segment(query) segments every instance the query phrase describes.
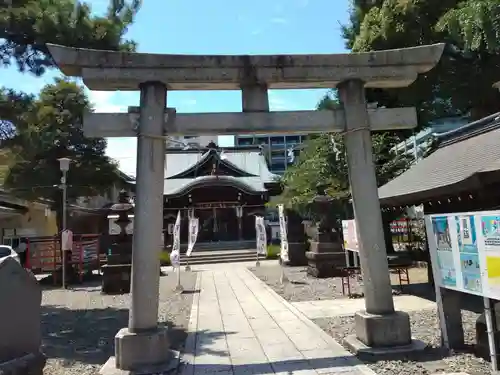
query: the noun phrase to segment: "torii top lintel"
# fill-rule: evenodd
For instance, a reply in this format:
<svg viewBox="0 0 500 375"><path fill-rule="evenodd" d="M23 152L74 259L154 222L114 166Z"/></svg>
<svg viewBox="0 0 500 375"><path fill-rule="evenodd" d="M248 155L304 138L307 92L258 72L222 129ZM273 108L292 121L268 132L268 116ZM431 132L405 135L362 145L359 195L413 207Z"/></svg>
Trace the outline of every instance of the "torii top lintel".
<svg viewBox="0 0 500 375"><path fill-rule="evenodd" d="M244 86L263 85L270 89L331 88L346 80L357 79L364 81L366 87L377 88L389 88L406 87L414 81L419 73L425 73L434 67L440 59L444 49L444 43L425 46L361 53L301 55L178 55L123 52L73 48L58 45L48 44L48 49L57 66L68 76L82 77L88 88L94 90L138 90L140 83L150 81L164 82L170 90L237 90Z"/></svg>

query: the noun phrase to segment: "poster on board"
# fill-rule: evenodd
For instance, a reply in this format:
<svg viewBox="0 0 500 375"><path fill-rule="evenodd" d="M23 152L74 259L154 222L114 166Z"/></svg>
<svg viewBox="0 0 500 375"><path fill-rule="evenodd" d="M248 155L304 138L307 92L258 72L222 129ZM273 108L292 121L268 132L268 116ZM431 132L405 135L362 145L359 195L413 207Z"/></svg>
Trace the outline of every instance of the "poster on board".
<svg viewBox="0 0 500 375"><path fill-rule="evenodd" d="M441 284L445 286L456 287L457 285L457 277L450 230L449 220L448 216L436 216L431 218L433 239L434 245L435 245L437 258Z"/></svg>
<svg viewBox="0 0 500 375"><path fill-rule="evenodd" d="M475 220L473 215L459 215L455 217L457 234L457 238L460 261L460 270L463 288L473 292L482 293L481 271L477 240L477 234L475 226Z"/></svg>
<svg viewBox="0 0 500 375"><path fill-rule="evenodd" d="M354 219L350 220L343 220L342 223L344 243L344 249L352 251L359 252L359 245L357 236L357 232L356 223Z"/></svg>
<svg viewBox="0 0 500 375"><path fill-rule="evenodd" d="M496 293L496 299L500 293L500 214L495 215L480 215L481 231L484 244L484 258L486 265L485 282L492 293Z"/></svg>

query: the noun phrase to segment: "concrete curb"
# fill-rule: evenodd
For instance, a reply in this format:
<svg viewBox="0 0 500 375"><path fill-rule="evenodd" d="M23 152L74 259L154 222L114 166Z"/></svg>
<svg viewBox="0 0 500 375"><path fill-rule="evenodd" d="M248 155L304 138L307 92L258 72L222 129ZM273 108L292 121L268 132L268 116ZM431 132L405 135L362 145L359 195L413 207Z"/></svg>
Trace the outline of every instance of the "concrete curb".
<svg viewBox="0 0 500 375"><path fill-rule="evenodd" d="M195 361L196 341L198 324L199 308L199 304L202 273L204 272L197 272L197 279L195 285L195 291L200 290L198 293L194 293L188 326L188 336L185 343L184 349L181 353L179 367L177 372L178 374L180 369L182 375L193 375L195 368Z"/></svg>

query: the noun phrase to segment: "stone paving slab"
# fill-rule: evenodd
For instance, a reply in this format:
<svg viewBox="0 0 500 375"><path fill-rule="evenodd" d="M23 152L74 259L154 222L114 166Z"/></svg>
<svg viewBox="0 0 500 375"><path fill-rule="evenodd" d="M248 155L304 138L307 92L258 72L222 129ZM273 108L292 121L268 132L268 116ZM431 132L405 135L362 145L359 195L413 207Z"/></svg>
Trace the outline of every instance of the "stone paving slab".
<svg viewBox="0 0 500 375"><path fill-rule="evenodd" d="M297 309L279 296L244 267L228 267L208 270L199 273L196 289L200 291L193 300L188 336L183 357L182 375L239 375L254 374L351 375L376 375Z"/></svg>
<svg viewBox="0 0 500 375"><path fill-rule="evenodd" d="M314 319L337 316L352 316L356 312L364 309L364 299L360 298L361 299L342 299L294 302L290 303L309 319ZM406 312L419 311L425 309L435 309L436 305L435 302L415 296L406 295L394 296L395 309Z"/></svg>

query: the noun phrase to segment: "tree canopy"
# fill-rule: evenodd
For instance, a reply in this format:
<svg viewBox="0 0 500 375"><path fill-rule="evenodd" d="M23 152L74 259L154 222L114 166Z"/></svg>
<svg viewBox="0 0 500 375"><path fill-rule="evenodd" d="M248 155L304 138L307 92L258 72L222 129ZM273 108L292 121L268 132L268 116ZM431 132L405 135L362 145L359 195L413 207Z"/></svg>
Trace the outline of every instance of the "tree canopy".
<svg viewBox="0 0 500 375"><path fill-rule="evenodd" d="M51 43L83 48L88 48L106 50L135 50L136 45L133 41L123 40L124 35L131 24L140 7L141 0L110 0L107 13L101 16L94 15L89 4L75 0L12 0L12 5L0 8L0 65L9 65L12 61L16 62L21 71L29 71L38 75L43 74L46 67L51 66L52 62L47 54L46 43Z"/></svg>
<svg viewBox="0 0 500 375"><path fill-rule="evenodd" d="M335 199L336 208L334 210L341 216L346 212L350 195L350 190L345 146L342 133L315 135L305 142L296 164L288 168L283 177L284 191L279 200L288 206L293 207L304 214L309 214L309 205L316 193L316 185L321 182L328 186L326 192ZM382 185L401 173L409 167L411 161L408 155L397 155L392 151L393 147L401 141L399 136L390 132L382 132L372 134L373 150L378 184ZM324 110L333 109L338 106L338 101L329 93L318 103L318 110Z"/></svg>
<svg viewBox="0 0 500 375"><path fill-rule="evenodd" d="M477 119L500 110L500 93L491 87L494 82L500 80L500 2L496 0L352 0L350 23L343 27L343 34L346 41L346 46L356 52L407 47L442 42L447 42L447 47L443 57L437 67L430 72L419 77L416 83L407 89L389 90L368 90L367 95L368 99L387 106L417 105L421 122L424 126L429 120L450 115L470 114L472 119Z"/></svg>
<svg viewBox="0 0 500 375"><path fill-rule="evenodd" d="M86 138L83 133L82 126L83 113L91 109L89 101L81 87L74 83L59 79L55 83L45 86L37 97L22 94L9 90L0 90L0 96L15 98L23 97L22 105L13 109L9 118L3 117L5 121L15 124L15 135L3 141L2 148L10 151L14 156L5 180L5 186L20 196L30 200L44 198L51 200L55 211L61 214L61 193L57 186L60 182L61 175L58 158L68 157L72 160L68 175L68 200L81 196L91 196L105 191L118 180L117 166L105 154L106 140L102 138Z"/></svg>

